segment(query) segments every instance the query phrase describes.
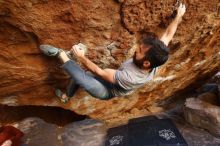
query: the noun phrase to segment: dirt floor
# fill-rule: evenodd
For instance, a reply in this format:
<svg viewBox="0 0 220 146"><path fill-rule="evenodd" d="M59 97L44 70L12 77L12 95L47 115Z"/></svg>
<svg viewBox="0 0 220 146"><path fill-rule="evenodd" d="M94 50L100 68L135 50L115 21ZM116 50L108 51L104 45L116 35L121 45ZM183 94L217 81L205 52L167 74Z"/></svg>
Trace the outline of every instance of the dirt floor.
<svg viewBox="0 0 220 146"><path fill-rule="evenodd" d="M34 143L29 144L32 145L42 145L42 140L45 142L43 143L51 144L50 140L54 138L52 137L56 137L59 135L54 135L55 133L48 135L48 131L50 131L52 126L56 128L54 129L60 129L57 127L62 127L68 124L85 119L85 117L84 116L80 116L75 114L70 111L64 110L60 108L46 107L16 107L0 106L0 120L1 124L12 123L18 123L22 120L26 118L33 117L37 117L42 119L46 121L48 126L44 126L43 130L39 131L39 129L37 129L38 134L39 132L41 133L37 135L38 138L36 139L36 134L26 135L25 139L27 140L34 139ZM158 114L157 117L162 118L170 118L172 119L187 142L189 146L220 146L220 138L214 136L210 134L206 131L202 129L193 126L187 123L184 119L181 106L176 106L176 108L174 108L165 112ZM33 128L31 133L35 133L34 129ZM43 139L39 142L37 139ZM59 145L58 143L55 145Z"/></svg>

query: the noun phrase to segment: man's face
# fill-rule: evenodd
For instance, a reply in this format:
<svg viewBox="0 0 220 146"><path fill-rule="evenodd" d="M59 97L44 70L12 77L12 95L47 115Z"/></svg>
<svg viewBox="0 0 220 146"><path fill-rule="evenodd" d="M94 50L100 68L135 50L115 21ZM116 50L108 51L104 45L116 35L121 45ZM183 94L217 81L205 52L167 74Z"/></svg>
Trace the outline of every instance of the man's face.
<svg viewBox="0 0 220 146"><path fill-rule="evenodd" d="M142 45L142 44L138 46L133 57L133 62L140 68L144 68L144 62L146 61L145 58L145 54L148 50L149 52L150 47L145 45Z"/></svg>

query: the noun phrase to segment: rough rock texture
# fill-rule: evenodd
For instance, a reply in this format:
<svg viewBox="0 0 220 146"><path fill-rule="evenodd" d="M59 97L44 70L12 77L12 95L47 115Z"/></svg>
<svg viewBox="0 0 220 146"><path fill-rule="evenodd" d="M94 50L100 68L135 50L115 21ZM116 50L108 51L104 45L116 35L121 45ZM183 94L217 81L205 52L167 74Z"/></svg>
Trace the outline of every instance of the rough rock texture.
<svg viewBox="0 0 220 146"><path fill-rule="evenodd" d="M177 5L176 0L169 0L165 1L157 0L126 0L122 1L108 0L79 0L75 1L65 0L33 0L29 1L17 0L0 0L0 98L0 103L11 105L33 105L58 106L72 110L79 114L89 115L94 118L110 121L124 120L131 117L161 110L161 108L155 108L156 103L163 100L181 90L187 87L196 81L214 74L219 69L220 63L220 27L219 0L200 0L186 1L187 11L170 46L171 50L171 56L168 62L160 69L156 78L146 86L127 98L121 97L106 101L97 100L81 90L77 92L76 96L66 105L59 103L54 94L54 88L64 88L68 78L60 68L60 64L57 60L48 58L41 54L38 47L39 43L48 43L68 50L72 45L81 41L90 47L87 55L90 59L102 67L106 67L117 68L123 61L131 56L135 47L135 36L139 31L146 30L154 31L159 35L170 22L174 15L173 11Z"/></svg>
<svg viewBox="0 0 220 146"><path fill-rule="evenodd" d="M192 125L206 130L211 134L220 137L220 107L219 109L220 103L220 99L219 88L220 82L219 81L220 77L218 72L209 82L203 85L198 89L197 88L198 96L196 97L192 95L191 97L195 97L193 98L189 98L187 99L183 108L185 120Z"/></svg>
<svg viewBox="0 0 220 146"><path fill-rule="evenodd" d="M218 146L220 142L220 138L214 136L207 131L203 129L196 127L188 123L187 122L184 117L183 114L182 105L183 107L182 103L178 103L180 104L176 104L174 108L165 112L161 113L160 113L156 116L159 118L170 118L173 120L177 127L180 132L186 141L189 146Z"/></svg>
<svg viewBox="0 0 220 146"><path fill-rule="evenodd" d="M216 136L220 137L220 110L219 106L214 105L201 99L189 98L188 100L187 98L184 108L184 114L186 121L193 125L207 130L212 134ZM205 96L209 96L211 95L207 95ZM214 98L212 97L211 97L209 98Z"/></svg>
<svg viewBox="0 0 220 146"><path fill-rule="evenodd" d="M63 127L58 127L57 125L48 123L38 118L27 118L15 124L23 133L24 131L23 143L27 145L28 146L40 146L38 145L45 146L64 146L62 145L69 146L103 146L103 145L105 138L106 132L106 128L104 124L99 121L88 119L81 121L72 123Z"/></svg>

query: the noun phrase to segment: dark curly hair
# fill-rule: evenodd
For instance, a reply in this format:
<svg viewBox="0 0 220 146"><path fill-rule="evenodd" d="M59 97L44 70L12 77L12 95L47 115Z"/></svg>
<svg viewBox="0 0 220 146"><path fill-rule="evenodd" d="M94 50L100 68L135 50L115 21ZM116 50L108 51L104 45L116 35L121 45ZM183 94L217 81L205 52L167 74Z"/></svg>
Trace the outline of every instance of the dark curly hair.
<svg viewBox="0 0 220 146"><path fill-rule="evenodd" d="M141 44L151 47L148 49L150 50L145 53L145 60L147 60L149 61L151 65L150 67L153 68L157 67L164 64L168 59L169 55L169 50L166 45L155 36L148 36L150 35L143 37L140 41Z"/></svg>

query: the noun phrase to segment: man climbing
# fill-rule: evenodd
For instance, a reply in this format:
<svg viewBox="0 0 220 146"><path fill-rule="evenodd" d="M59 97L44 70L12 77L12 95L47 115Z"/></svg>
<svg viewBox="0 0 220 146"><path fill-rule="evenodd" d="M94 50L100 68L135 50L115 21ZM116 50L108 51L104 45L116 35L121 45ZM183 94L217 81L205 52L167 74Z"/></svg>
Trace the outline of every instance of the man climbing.
<svg viewBox="0 0 220 146"><path fill-rule="evenodd" d="M148 36L144 37L139 41L138 46L135 53L132 58L123 63L118 70L110 69L102 69L85 57L85 49L79 49L84 47L82 46L73 46L70 52L74 58L77 58L93 75L88 73L84 70L72 60L70 58L70 54L61 49L48 45L41 45L40 48L43 52L45 54L49 56L57 56L63 63L63 69L70 75L71 79L70 83L67 89L66 93L62 93L60 90L56 90L56 95L59 96L62 102L67 102L74 94L78 87L84 88L88 93L94 97L105 100L114 97L119 96L123 96L131 94L135 89L139 88L148 82L152 79L157 69L157 67L165 63L168 59L169 50L167 47L169 43L173 37L182 18L184 14L186 9L184 4L180 4L177 10L177 15L168 27L165 32L160 39L153 37Z"/></svg>

